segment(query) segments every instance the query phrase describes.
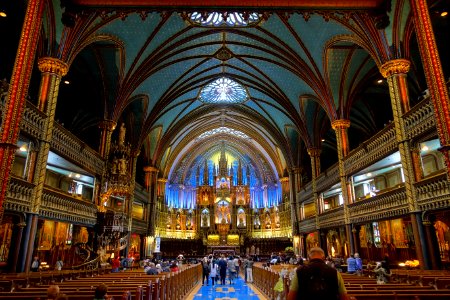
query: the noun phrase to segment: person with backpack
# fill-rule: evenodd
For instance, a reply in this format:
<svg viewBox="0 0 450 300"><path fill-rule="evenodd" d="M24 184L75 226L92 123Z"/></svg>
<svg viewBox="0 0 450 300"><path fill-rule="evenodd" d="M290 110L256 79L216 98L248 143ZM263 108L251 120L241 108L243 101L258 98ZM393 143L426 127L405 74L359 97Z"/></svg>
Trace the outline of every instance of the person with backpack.
<svg viewBox="0 0 450 300"><path fill-rule="evenodd" d="M211 269L210 262L209 262L207 257L204 257L202 261L202 285L204 285L206 278L206 285L209 285L209 276Z"/></svg>
<svg viewBox="0 0 450 300"><path fill-rule="evenodd" d="M325 255L323 249L314 246L309 253L309 263L301 268L297 269L291 281L290 290L287 299L290 300L294 300L298 299L305 300L319 299L324 300L348 300L347 293L341 274L335 269L325 264Z"/></svg>

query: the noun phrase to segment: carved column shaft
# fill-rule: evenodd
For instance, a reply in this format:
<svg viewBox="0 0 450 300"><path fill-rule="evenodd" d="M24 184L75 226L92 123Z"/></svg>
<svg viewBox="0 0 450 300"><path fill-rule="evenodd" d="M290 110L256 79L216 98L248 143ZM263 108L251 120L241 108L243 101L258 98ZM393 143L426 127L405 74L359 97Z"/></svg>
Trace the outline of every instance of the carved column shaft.
<svg viewBox="0 0 450 300"><path fill-rule="evenodd" d="M437 47L426 0L410 0L412 12L413 12L417 38L426 78L427 85L429 89L436 119L438 135L442 146L440 150L443 154L445 158L447 169L447 175L450 175L450 104L448 92Z"/></svg>
<svg viewBox="0 0 450 300"><path fill-rule="evenodd" d="M351 231L350 215L348 207L353 201L351 194L348 194L350 190L348 186L347 177L344 164L344 158L348 155L349 149L348 133L348 129L350 126L350 120L340 119L342 120L336 120L331 123L332 127L335 131L336 135L338 158L339 173L341 185L341 189L342 195L344 201L343 205L344 209L344 218L346 233L346 237L348 242L350 246L350 252L353 253L354 251L354 240Z"/></svg>
<svg viewBox="0 0 450 300"><path fill-rule="evenodd" d="M314 197L315 215L315 223L316 229L320 229L319 218L319 212L320 214L319 207L320 207L319 202L318 204L319 199L317 191L317 177L320 173L320 158L321 150L318 148L308 148L307 152L310 156L311 161L312 177L312 189Z"/></svg>
<svg viewBox="0 0 450 300"><path fill-rule="evenodd" d="M28 3L16 57L2 118L0 133L0 195L0 224L3 217L3 203L8 190L10 174L15 155L16 145L20 130L20 124L22 117L32 71L37 43L42 22L43 11L45 0L30 0Z"/></svg>
<svg viewBox="0 0 450 300"><path fill-rule="evenodd" d="M405 109L409 106L404 104L409 102L409 98L407 90L406 74L409 70L410 62L404 59L395 59L387 62L380 67L381 74L386 78L388 83L396 133L396 138L400 155L405 183L405 190L408 203L408 207L413 219L415 219L414 213L419 210L416 198L416 194L414 186L414 180L415 176L409 141L406 140L406 135L405 124L402 117L404 113L406 113ZM426 266L424 252L422 248L427 246L418 242L424 239L420 235L424 232L417 226L422 226L421 222L412 222L414 238L417 246L416 250L418 258L422 267Z"/></svg>
<svg viewBox="0 0 450 300"><path fill-rule="evenodd" d="M158 190L158 179L157 177L158 173L158 169L154 167L150 166L144 167L144 171L146 175L146 180L148 177L148 184L149 184L148 188L150 200L148 224L148 235L153 236L155 232L156 226L156 212L157 208Z"/></svg>
<svg viewBox="0 0 450 300"><path fill-rule="evenodd" d="M50 149L50 142L52 138L55 112L57 99L59 91L59 87L61 79L68 71L68 65L58 59L46 57L39 59L38 64L39 69L42 73L40 89L38 101L39 103L39 107L47 116L43 124L44 134L42 139L39 144L39 150L37 154L36 161L34 179L35 186L32 197L33 201L31 209L32 213L39 213L40 206L43 192L47 162Z"/></svg>
<svg viewBox="0 0 450 300"><path fill-rule="evenodd" d="M295 184L295 173L293 169L289 171L289 176L290 192L290 196L291 216L291 220L293 235L295 235L299 233L298 222L299 220L297 214L297 192Z"/></svg>
<svg viewBox="0 0 450 300"><path fill-rule="evenodd" d="M105 160L109 154L109 152L111 144L111 139L112 133L115 129L117 124L115 121L109 120L103 120L99 125L100 130L101 128L101 137L99 149L99 153Z"/></svg>

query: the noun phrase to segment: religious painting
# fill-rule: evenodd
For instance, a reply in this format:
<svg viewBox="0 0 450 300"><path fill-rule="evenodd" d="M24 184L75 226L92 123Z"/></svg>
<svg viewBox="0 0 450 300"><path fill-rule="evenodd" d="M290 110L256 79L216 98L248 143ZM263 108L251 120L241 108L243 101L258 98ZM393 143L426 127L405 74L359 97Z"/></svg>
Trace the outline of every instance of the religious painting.
<svg viewBox="0 0 450 300"><path fill-rule="evenodd" d="M42 228L41 233L39 240L39 246L38 250L50 250L52 245L53 236L55 231L55 222L53 221L45 220Z"/></svg>
<svg viewBox="0 0 450 300"><path fill-rule="evenodd" d="M138 259L139 259L140 254L140 250L141 242L140 235L132 233L130 239L130 244L129 257L132 257L137 260Z"/></svg>
<svg viewBox="0 0 450 300"><path fill-rule="evenodd" d="M87 243L88 241L88 237L89 235L86 227L81 227L79 233L77 242L82 243Z"/></svg>
<svg viewBox="0 0 450 300"><path fill-rule="evenodd" d="M380 236L380 240L382 245L386 245L386 244L390 243L390 237L391 233L389 221L379 221L378 224Z"/></svg>
<svg viewBox="0 0 450 300"><path fill-rule="evenodd" d="M246 227L246 216L245 212L243 208L239 208L238 210L237 217L237 225L239 228L243 228Z"/></svg>
<svg viewBox="0 0 450 300"><path fill-rule="evenodd" d="M360 246L363 248L367 248L367 234L366 227L367 226L363 225L360 227L359 236L360 242Z"/></svg>
<svg viewBox="0 0 450 300"><path fill-rule="evenodd" d="M341 244L339 236L337 232L333 230L330 230L327 235L327 247L328 253L333 257L337 257L335 256L340 255Z"/></svg>
<svg viewBox="0 0 450 300"><path fill-rule="evenodd" d="M210 225L210 218L209 211L208 209L204 209L202 212L201 221L201 227L209 227Z"/></svg>
<svg viewBox="0 0 450 300"><path fill-rule="evenodd" d="M215 219L215 223L218 224L230 224L231 222L231 217L230 206L229 202L223 200L217 203Z"/></svg>
<svg viewBox="0 0 450 300"><path fill-rule="evenodd" d="M393 219L395 220L391 220L391 225L393 241L394 245L398 248L406 248L407 246L403 223L402 219Z"/></svg>
<svg viewBox="0 0 450 300"><path fill-rule="evenodd" d="M72 244L73 234L73 224L69 224L67 232L67 236L66 243L68 245Z"/></svg>
<svg viewBox="0 0 450 300"><path fill-rule="evenodd" d="M317 232L312 232L307 235L306 242L307 251L308 253L310 249L314 247L318 247L319 245L319 237Z"/></svg>
<svg viewBox="0 0 450 300"><path fill-rule="evenodd" d="M55 241L56 245L65 245L66 241L68 228L68 224L67 223L57 222L56 225L55 237Z"/></svg>
<svg viewBox="0 0 450 300"><path fill-rule="evenodd" d="M4 217L3 223L0 227L0 261L7 261L8 258L11 241L12 231L12 219L7 216Z"/></svg>

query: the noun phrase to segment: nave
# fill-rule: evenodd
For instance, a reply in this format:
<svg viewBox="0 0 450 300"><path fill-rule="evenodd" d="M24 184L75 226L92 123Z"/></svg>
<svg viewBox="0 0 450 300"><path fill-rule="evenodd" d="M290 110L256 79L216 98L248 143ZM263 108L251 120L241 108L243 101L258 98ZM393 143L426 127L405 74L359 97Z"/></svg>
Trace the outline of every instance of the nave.
<svg viewBox="0 0 450 300"><path fill-rule="evenodd" d="M210 278L208 285L204 285L200 287L197 291L191 294L194 300L205 299L212 299L216 300L223 299L234 300L241 299L258 300L256 299L263 300L268 299L263 294L250 284L245 283L244 279L240 276L232 283L234 284L229 284L228 278L226 281L226 285L222 285L218 282L213 286ZM190 297L187 299L191 299Z"/></svg>

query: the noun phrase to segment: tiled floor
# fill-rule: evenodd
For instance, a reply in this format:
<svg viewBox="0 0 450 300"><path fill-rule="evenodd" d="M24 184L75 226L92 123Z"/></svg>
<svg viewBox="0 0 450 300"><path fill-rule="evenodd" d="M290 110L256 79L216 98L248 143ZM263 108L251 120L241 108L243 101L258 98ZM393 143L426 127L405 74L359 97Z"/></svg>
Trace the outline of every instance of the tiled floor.
<svg viewBox="0 0 450 300"><path fill-rule="evenodd" d="M266 300L267 298L260 293L256 288L250 284L245 283L243 278L241 276L230 285L227 279L226 285L221 285L216 283L213 287L211 284L211 279L208 286L201 286L201 284L196 288L194 290L187 298L188 299L198 300L202 299L225 300L239 300L243 299L256 300Z"/></svg>

